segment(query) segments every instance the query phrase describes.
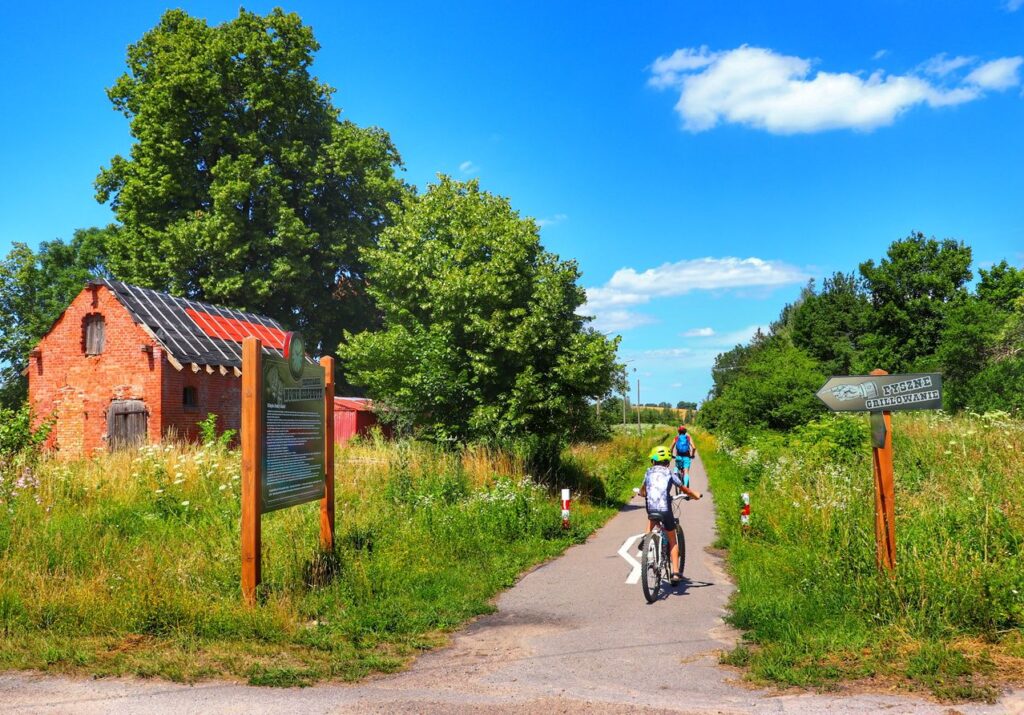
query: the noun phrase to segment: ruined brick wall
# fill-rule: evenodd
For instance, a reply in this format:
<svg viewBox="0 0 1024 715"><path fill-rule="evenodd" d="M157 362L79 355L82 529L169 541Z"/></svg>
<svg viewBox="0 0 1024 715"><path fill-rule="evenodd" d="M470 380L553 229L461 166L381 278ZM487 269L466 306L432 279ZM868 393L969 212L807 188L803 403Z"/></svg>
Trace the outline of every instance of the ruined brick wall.
<svg viewBox="0 0 1024 715"><path fill-rule="evenodd" d="M150 441L158 441L161 433L160 396L161 373L167 364L161 350L143 330L133 322L128 312L105 287L85 288L72 302L50 331L41 341L28 364L29 396L37 421L55 419L49 445L68 457L85 456L107 448L107 410L114 399L136 399L144 401L149 411L148 436ZM88 316L98 314L104 317L104 349L100 355L86 355L85 324ZM151 347L151 352L142 352L143 345Z"/></svg>

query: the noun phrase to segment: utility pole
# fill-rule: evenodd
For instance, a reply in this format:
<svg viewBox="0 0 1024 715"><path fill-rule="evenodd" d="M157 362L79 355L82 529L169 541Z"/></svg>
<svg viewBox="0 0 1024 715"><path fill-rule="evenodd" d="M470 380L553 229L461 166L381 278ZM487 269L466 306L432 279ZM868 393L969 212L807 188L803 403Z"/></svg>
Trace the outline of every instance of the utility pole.
<svg viewBox="0 0 1024 715"><path fill-rule="evenodd" d="M637 413L638 435L642 436L641 417L640 387L640 379L638 375L637 382Z"/></svg>

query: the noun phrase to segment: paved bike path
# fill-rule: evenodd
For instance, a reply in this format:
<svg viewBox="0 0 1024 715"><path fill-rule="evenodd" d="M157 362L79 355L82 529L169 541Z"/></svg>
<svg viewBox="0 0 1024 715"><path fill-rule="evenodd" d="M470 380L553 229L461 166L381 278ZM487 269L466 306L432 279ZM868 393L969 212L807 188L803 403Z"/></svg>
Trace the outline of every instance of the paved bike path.
<svg viewBox="0 0 1024 715"><path fill-rule="evenodd" d="M827 712L947 713L950 708L922 700L891 696L780 695L752 690L734 682L735 673L717 665L718 652L734 643L736 634L721 621L732 588L717 558L705 550L714 539L714 505L710 495L698 502L682 502L681 517L687 540L686 581L650 606L644 601L639 584L626 584L632 566L617 553L625 541L643 530L645 518L638 500L615 517L586 543L570 548L565 555L534 570L499 598L497 613L480 619L453 638L452 646L422 656L407 672L355 685L324 685L303 689L267 689L217 681L190 686L125 679L95 681L16 674L0 675L0 702L7 713L72 712L247 713L406 712L410 713L577 712L812 713ZM1015 712L1024 705L1005 700L999 706L956 706L960 713ZM694 488L706 492L706 474L697 458L691 476Z"/></svg>

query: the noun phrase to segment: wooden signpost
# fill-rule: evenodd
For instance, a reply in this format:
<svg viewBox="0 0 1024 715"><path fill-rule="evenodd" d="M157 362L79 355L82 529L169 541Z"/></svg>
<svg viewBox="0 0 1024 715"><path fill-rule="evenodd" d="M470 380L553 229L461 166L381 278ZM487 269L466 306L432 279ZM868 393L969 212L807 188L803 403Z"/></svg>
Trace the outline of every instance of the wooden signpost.
<svg viewBox="0 0 1024 715"><path fill-rule="evenodd" d="M889 375L885 370L876 370L865 376L834 376L817 392L817 396L833 411L869 411L871 422L875 500L876 564L890 574L894 574L896 565L895 542L894 478L892 444L891 410L941 409L941 375L936 373L906 374Z"/></svg>
<svg viewBox="0 0 1024 715"><path fill-rule="evenodd" d="M320 547L326 551L333 550L335 533L333 428L334 372L333 358L324 357L318 366L307 361L301 336L289 333L287 338L284 359L264 355L260 339L250 337L243 339L241 444L242 450L241 584L243 597L249 605L255 604L257 588L261 580L261 517L263 513L320 499Z"/></svg>

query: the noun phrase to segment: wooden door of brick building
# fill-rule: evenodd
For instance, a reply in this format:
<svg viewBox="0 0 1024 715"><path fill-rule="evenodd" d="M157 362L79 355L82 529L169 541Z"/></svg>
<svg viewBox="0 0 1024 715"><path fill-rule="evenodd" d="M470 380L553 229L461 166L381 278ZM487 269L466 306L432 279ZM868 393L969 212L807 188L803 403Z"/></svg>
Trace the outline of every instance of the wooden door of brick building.
<svg viewBox="0 0 1024 715"><path fill-rule="evenodd" d="M120 449L135 447L145 443L148 435L148 413L144 402L140 400L114 400L108 410L107 421L108 444L112 451Z"/></svg>

